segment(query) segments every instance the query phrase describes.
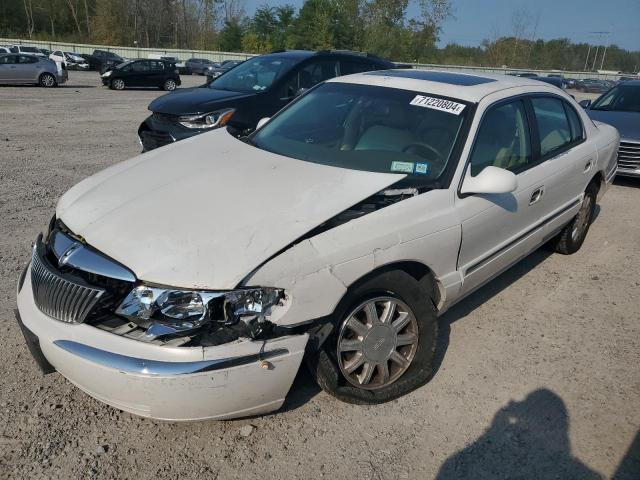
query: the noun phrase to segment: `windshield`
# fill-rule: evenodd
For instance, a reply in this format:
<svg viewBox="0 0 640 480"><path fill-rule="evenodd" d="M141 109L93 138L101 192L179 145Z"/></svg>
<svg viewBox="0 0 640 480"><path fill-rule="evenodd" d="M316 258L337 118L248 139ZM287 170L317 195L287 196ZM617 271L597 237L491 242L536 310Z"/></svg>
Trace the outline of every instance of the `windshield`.
<svg viewBox="0 0 640 480"><path fill-rule="evenodd" d="M113 67L117 69L122 69L133 63L135 61L129 60L131 61L126 61L118 64Z"/></svg>
<svg viewBox="0 0 640 480"><path fill-rule="evenodd" d="M405 173L419 184L429 183L442 175L449 161L469 108L467 104L422 93L383 87L337 83L322 84L288 107L251 137L250 141L259 148L299 160L357 170L388 173Z"/></svg>
<svg viewBox="0 0 640 480"><path fill-rule="evenodd" d="M632 112L640 112L640 85L635 86L629 85L620 85L613 88L597 100L592 107L593 110L606 110Z"/></svg>
<svg viewBox="0 0 640 480"><path fill-rule="evenodd" d="M20 49L22 52L33 53L40 53L40 52L37 48L33 47L26 47L22 46L24 47L20 47Z"/></svg>
<svg viewBox="0 0 640 480"><path fill-rule="evenodd" d="M274 81L289 71L291 67L295 64L295 61L287 57L267 56L260 56L248 60L228 71L223 75L214 80L209 84L209 88L241 92L262 92L269 88Z"/></svg>

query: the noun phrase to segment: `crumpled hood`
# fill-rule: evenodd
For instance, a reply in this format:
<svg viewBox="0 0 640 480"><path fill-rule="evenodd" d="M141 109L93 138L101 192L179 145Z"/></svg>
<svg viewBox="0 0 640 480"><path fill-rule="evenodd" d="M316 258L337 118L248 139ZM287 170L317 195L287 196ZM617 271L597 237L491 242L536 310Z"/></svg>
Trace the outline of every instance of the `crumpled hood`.
<svg viewBox="0 0 640 480"><path fill-rule="evenodd" d="M607 111L599 110L587 110L589 117L593 120L602 122L613 126L619 131L622 141L627 140L631 140L640 141L640 113L636 112Z"/></svg>
<svg viewBox="0 0 640 480"><path fill-rule="evenodd" d="M315 227L347 208L403 178L402 174L371 173L320 165L272 154L239 141L224 130L217 130L178 142L115 165L79 183L62 196L57 206L57 215L72 232L83 237L89 244L130 268L139 279L152 283L189 288L231 289L264 261Z"/></svg>
<svg viewBox="0 0 640 480"><path fill-rule="evenodd" d="M227 101L234 100L256 94L213 89L206 87L192 87L194 88L180 89L157 98L150 103L148 109L153 112L174 115L179 115L203 113L214 111Z"/></svg>

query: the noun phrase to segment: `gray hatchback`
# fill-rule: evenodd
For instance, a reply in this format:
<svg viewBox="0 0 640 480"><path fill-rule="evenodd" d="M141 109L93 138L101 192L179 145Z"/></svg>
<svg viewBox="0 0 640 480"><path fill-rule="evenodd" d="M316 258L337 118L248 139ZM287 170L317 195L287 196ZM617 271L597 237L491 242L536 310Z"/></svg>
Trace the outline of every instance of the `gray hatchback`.
<svg viewBox="0 0 640 480"><path fill-rule="evenodd" d="M44 87L54 87L62 84L66 82L68 78L68 74L66 68L63 63L59 63L45 58L34 55L18 53L12 53L8 54L0 54L0 84L38 84Z"/></svg>

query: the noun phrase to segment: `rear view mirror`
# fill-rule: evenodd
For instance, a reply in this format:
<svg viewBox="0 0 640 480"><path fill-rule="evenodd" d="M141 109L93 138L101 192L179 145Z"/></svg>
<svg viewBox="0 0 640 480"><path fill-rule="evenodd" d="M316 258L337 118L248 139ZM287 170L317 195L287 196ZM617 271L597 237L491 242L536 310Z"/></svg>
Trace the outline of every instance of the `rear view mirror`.
<svg viewBox="0 0 640 480"><path fill-rule="evenodd" d="M301 95L309 89L307 88L302 87L297 90L295 95L296 97Z"/></svg>
<svg viewBox="0 0 640 480"><path fill-rule="evenodd" d="M270 120L270 117L264 117L259 120L256 127L256 130L260 129L260 128Z"/></svg>
<svg viewBox="0 0 640 480"><path fill-rule="evenodd" d="M517 189L517 176L511 171L493 166L487 166L475 177L471 175L471 166L469 166L464 179L461 190L461 194L501 194L513 192Z"/></svg>
<svg viewBox="0 0 640 480"><path fill-rule="evenodd" d="M587 108L589 108L592 102L590 99L584 99L579 102L579 105L586 109Z"/></svg>

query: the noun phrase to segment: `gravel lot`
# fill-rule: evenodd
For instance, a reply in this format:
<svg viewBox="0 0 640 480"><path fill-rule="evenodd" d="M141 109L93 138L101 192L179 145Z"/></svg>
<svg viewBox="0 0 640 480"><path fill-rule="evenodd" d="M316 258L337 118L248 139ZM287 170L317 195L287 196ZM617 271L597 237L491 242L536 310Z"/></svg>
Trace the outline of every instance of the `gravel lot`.
<svg viewBox="0 0 640 480"><path fill-rule="evenodd" d="M365 479L543 478L574 479L595 478L640 479L640 181L617 181L600 204L599 214L580 253L566 257L539 250L442 317L438 372L428 385L394 402L372 408L341 403L316 388L301 370L284 408L273 415L236 421L177 424L153 422L124 413L95 401L56 374L42 377L31 359L13 315L16 279L29 256L30 244L49 219L59 196L80 179L139 153L136 131L151 99L161 94L158 90L112 91L100 86L97 73L72 72L67 86L49 91L35 87L0 87L0 338L0 478L137 478L336 478ZM186 87L199 84L203 77L182 77Z"/></svg>

